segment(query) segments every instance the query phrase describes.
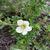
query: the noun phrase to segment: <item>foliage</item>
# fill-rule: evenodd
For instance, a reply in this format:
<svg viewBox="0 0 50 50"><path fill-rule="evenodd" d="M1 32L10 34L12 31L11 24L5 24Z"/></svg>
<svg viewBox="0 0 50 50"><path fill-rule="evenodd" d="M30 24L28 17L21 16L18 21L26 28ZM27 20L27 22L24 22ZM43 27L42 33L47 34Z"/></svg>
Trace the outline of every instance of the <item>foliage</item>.
<svg viewBox="0 0 50 50"><path fill-rule="evenodd" d="M17 49L17 50L30 50L30 47L32 50L35 50L36 49L37 50L38 49L38 50L50 50L49 48L49 44L50 44L50 39L46 37L48 37L48 34L49 34L48 32L50 32L50 24L48 24L49 22L46 21L48 20L48 15L46 16L46 15L41 14L42 11L45 10L45 12L49 13L46 10L48 9L44 6L45 5L45 1L44 0L0 0L0 28L2 28L3 26L8 25L12 28L10 31L11 31L11 35L15 36L17 41L16 44L14 44L10 46L10 50L16 50ZM26 20L30 22L30 25L32 26L33 29L32 29L32 31L28 32L28 34L24 36L23 35L16 32L17 22L19 19ZM39 34L39 31L41 33L40 31L41 31L41 29L44 30L45 27L45 31L42 31L42 33L43 34L41 38L41 34ZM42 41L45 39L46 43ZM40 39L40 41L36 41ZM38 39L36 39L36 36ZM30 43L32 44L31 46ZM45 17L47 17L47 19ZM45 26L47 26L46 28ZM46 35L44 35L46 33ZM48 43L47 45L46 43ZM45 24L45 23L47 23ZM38 37L37 36L38 36ZM45 43L45 44L44 44ZM33 45L34 44L34 45ZM32 45L33 45L33 46ZM48 46L47 46L48 45Z"/></svg>

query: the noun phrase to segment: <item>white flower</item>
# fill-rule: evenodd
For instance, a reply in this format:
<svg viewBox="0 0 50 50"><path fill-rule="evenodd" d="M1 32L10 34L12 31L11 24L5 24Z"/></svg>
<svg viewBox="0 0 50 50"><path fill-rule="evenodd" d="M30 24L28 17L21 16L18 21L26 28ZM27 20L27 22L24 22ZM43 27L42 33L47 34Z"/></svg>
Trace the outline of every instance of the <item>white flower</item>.
<svg viewBox="0 0 50 50"><path fill-rule="evenodd" d="M16 31L19 33L23 33L21 34L26 35L28 32L29 31L33 30L32 29L32 28L33 27L29 26L29 22L28 21L18 20L17 22L18 28L17 26Z"/></svg>

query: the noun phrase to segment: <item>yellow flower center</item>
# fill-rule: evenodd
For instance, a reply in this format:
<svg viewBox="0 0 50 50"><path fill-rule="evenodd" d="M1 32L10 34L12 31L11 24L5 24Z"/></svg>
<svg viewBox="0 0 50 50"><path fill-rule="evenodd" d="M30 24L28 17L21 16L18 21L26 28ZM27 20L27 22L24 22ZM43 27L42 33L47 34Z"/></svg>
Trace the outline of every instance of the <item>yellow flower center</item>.
<svg viewBox="0 0 50 50"><path fill-rule="evenodd" d="M27 25L23 24L22 23L21 28L25 29L27 27L25 26Z"/></svg>

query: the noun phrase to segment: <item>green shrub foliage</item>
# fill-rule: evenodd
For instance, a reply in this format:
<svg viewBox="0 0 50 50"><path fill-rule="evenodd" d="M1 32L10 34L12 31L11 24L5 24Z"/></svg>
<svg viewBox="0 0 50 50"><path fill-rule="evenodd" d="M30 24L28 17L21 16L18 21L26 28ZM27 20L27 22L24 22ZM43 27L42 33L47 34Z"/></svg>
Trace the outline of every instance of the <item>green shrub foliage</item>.
<svg viewBox="0 0 50 50"><path fill-rule="evenodd" d="M49 38L50 32L50 24L49 19L50 15L49 17L47 13L48 13L48 7L47 9L48 5L46 5L45 0L0 0L0 29L2 29L5 25L9 25L11 27L10 31L12 36L16 38L16 43L11 45L10 48L10 50L17 50L15 49L20 50L50 50L49 46L50 48L50 36ZM24 36L23 35L16 32L17 23L18 19L19 21L20 19L29 21L31 26L32 26L32 31L28 32L28 34ZM8 34L8 33L7 32L7 34Z"/></svg>

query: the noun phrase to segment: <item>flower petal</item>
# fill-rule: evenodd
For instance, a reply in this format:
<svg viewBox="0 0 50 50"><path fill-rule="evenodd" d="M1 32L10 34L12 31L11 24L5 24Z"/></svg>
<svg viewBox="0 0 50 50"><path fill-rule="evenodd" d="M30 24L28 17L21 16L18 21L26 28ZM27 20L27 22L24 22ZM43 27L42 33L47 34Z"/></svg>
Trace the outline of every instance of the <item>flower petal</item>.
<svg viewBox="0 0 50 50"><path fill-rule="evenodd" d="M29 26L29 22L28 21L24 21L24 24L27 26Z"/></svg>
<svg viewBox="0 0 50 50"><path fill-rule="evenodd" d="M31 31L32 29L31 25L30 27L29 25L26 29L27 31Z"/></svg>
<svg viewBox="0 0 50 50"><path fill-rule="evenodd" d="M26 35L28 32L24 30L22 33L24 35Z"/></svg>
<svg viewBox="0 0 50 50"><path fill-rule="evenodd" d="M16 30L18 33L22 33L22 31L23 31L21 27L17 27Z"/></svg>
<svg viewBox="0 0 50 50"><path fill-rule="evenodd" d="M18 20L17 23L18 27L19 26L23 24L23 20Z"/></svg>

